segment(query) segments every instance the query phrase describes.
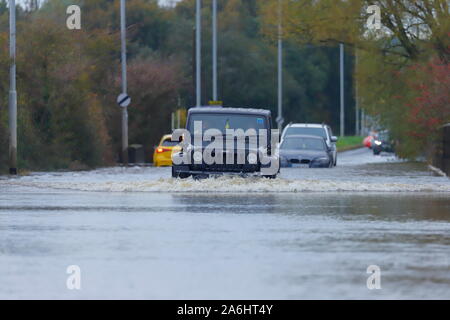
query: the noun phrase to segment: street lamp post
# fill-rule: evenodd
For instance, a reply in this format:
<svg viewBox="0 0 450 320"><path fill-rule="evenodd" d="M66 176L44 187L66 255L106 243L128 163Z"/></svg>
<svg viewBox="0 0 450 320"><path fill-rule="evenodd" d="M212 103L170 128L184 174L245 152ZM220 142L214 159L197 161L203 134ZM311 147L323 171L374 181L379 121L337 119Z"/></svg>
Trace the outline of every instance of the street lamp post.
<svg viewBox="0 0 450 320"><path fill-rule="evenodd" d="M196 105L197 107L201 106L201 0L196 0Z"/></svg>
<svg viewBox="0 0 450 320"><path fill-rule="evenodd" d="M17 103L16 80L16 7L15 0L9 0L10 20L10 81L9 104L9 151L9 173L13 175L17 175Z"/></svg>
<svg viewBox="0 0 450 320"><path fill-rule="evenodd" d="M122 94L127 95L127 64L126 41L126 9L125 0L120 0L121 27L121 53L122 75ZM124 165L128 165L128 112L127 107L122 107L122 160Z"/></svg>
<svg viewBox="0 0 450 320"><path fill-rule="evenodd" d="M283 58L282 56L283 52L282 29L282 15L281 0L278 0L278 20L279 18L278 25L278 116L276 120L278 125L278 128L281 132L284 121L282 113L283 97Z"/></svg>
<svg viewBox="0 0 450 320"><path fill-rule="evenodd" d="M218 101L217 82L217 0L212 0L212 7L213 15L212 13L213 27L212 25L213 33L212 31L213 37L213 101Z"/></svg>
<svg viewBox="0 0 450 320"><path fill-rule="evenodd" d="M342 138L345 134L345 111L344 82L344 46L341 42L340 47L340 135Z"/></svg>
<svg viewBox="0 0 450 320"><path fill-rule="evenodd" d="M360 114L359 95L359 91L358 80L356 75L355 73L355 134L356 136L360 135ZM358 72L358 61L359 63L358 57L358 53L356 49L355 54L355 65L356 73Z"/></svg>

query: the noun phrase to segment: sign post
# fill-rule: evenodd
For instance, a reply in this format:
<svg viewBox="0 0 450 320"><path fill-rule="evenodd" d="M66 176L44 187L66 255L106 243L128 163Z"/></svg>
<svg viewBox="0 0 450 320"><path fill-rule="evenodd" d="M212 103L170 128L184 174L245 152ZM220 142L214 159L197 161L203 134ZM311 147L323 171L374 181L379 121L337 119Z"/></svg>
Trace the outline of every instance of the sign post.
<svg viewBox="0 0 450 320"><path fill-rule="evenodd" d="M209 106L215 106L222 107L223 105L223 101L213 100L214 101L209 101Z"/></svg>
<svg viewBox="0 0 450 320"><path fill-rule="evenodd" d="M122 161L125 166L129 165L128 164L128 112L127 108L131 101L127 93L127 67L126 44L126 11L125 0L121 0L120 3L121 29L121 52L122 74L122 93L119 97L118 102L122 109Z"/></svg>

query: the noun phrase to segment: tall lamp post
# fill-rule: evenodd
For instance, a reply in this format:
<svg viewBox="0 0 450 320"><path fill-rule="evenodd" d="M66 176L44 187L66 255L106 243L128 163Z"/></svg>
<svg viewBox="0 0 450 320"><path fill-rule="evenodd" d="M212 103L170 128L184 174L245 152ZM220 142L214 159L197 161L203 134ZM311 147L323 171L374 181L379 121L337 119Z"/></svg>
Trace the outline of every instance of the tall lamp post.
<svg viewBox="0 0 450 320"><path fill-rule="evenodd" d="M197 107L201 106L201 0L196 0L196 105Z"/></svg>
<svg viewBox="0 0 450 320"><path fill-rule="evenodd" d="M121 31L121 54L122 76L122 94L127 97L127 64L126 41L126 9L125 0L120 0ZM127 106L122 106L122 160L124 165L128 165L128 113Z"/></svg>
<svg viewBox="0 0 450 320"><path fill-rule="evenodd" d="M344 46L341 42L340 47L340 135L342 138L345 134L345 107L344 86Z"/></svg>
<svg viewBox="0 0 450 320"><path fill-rule="evenodd" d="M276 120L278 125L278 128L281 132L284 120L282 113L283 97L283 58L282 56L283 52L282 29L282 13L281 0L278 0L278 57L278 116Z"/></svg>
<svg viewBox="0 0 450 320"><path fill-rule="evenodd" d="M360 135L360 113L359 94L359 88L356 74L355 76L355 134L356 136ZM358 52L356 48L355 53L355 65L356 73L358 72Z"/></svg>
<svg viewBox="0 0 450 320"><path fill-rule="evenodd" d="M218 101L217 80L217 0L212 0L212 7L213 15L212 13L213 27L212 25L213 33L212 31L213 37L213 101Z"/></svg>
<svg viewBox="0 0 450 320"><path fill-rule="evenodd" d="M10 63L11 61L10 70L10 81L9 104L9 151L9 173L12 175L17 175L17 103L16 80L16 5L15 0L9 0L10 20Z"/></svg>

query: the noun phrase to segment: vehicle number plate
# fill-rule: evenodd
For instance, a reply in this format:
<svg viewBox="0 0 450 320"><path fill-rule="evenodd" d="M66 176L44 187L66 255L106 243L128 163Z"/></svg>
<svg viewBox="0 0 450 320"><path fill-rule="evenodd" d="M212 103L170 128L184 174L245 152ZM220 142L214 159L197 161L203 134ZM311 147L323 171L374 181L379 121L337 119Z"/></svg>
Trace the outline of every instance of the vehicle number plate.
<svg viewBox="0 0 450 320"><path fill-rule="evenodd" d="M307 164L292 164L292 167L295 168L309 168L309 165Z"/></svg>

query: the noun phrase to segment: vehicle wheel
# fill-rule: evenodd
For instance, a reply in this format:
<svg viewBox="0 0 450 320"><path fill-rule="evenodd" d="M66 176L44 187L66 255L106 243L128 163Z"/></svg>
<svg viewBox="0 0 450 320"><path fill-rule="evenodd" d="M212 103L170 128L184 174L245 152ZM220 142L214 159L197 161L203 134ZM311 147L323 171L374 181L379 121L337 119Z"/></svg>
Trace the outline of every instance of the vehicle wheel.
<svg viewBox="0 0 450 320"><path fill-rule="evenodd" d="M176 178L176 179L180 178L181 179L185 179L189 178L190 175L187 173L180 173L175 171L174 167L172 167L172 178Z"/></svg>
<svg viewBox="0 0 450 320"><path fill-rule="evenodd" d="M194 180L198 180L207 179L209 178L209 175L205 174L196 174L192 176Z"/></svg>
<svg viewBox="0 0 450 320"><path fill-rule="evenodd" d="M374 149L373 152L374 155L380 155L381 151L377 150Z"/></svg>

